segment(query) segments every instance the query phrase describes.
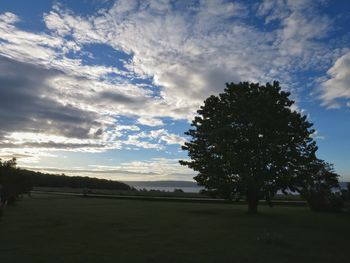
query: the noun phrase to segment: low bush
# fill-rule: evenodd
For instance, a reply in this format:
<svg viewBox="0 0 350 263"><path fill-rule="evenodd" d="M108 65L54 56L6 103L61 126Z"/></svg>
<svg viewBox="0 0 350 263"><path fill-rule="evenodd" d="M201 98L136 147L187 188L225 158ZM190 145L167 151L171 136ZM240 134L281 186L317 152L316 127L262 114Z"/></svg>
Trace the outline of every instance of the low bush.
<svg viewBox="0 0 350 263"><path fill-rule="evenodd" d="M308 195L307 200L311 209L315 211L323 211L334 212L341 211L344 206L344 199L341 193L334 193L321 191L317 192L313 192Z"/></svg>

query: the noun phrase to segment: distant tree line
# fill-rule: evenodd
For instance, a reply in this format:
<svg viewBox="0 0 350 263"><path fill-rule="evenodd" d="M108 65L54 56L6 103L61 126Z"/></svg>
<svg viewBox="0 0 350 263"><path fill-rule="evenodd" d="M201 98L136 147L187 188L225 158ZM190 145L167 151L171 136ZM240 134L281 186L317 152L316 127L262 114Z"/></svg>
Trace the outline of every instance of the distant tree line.
<svg viewBox="0 0 350 263"><path fill-rule="evenodd" d="M130 186L124 183L116 181L89 177L75 176L58 175L46 174L26 170L28 175L31 180L33 186L42 187L62 187L83 188L98 189L119 190L131 190Z"/></svg>
<svg viewBox="0 0 350 263"><path fill-rule="evenodd" d="M7 161L2 161L0 158L0 213L2 212L2 208L7 204L11 204L12 203L26 193L30 193L33 187L61 187L84 188L100 189L119 190L133 190L130 186L124 183L110 180L87 177L75 176L57 175L49 174L22 169L17 167L17 163L15 158Z"/></svg>

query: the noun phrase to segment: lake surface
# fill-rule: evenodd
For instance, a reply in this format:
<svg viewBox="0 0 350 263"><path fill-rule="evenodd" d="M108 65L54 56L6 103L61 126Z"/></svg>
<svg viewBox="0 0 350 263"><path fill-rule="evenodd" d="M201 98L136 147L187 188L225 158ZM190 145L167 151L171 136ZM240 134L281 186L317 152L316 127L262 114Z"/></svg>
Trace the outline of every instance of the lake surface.
<svg viewBox="0 0 350 263"><path fill-rule="evenodd" d="M124 183L126 183L131 186L139 190L145 189L149 191L150 190L156 190L161 191L172 192L176 189L180 189L188 193L197 193L204 188L200 186L198 186L196 182L186 181L128 181Z"/></svg>

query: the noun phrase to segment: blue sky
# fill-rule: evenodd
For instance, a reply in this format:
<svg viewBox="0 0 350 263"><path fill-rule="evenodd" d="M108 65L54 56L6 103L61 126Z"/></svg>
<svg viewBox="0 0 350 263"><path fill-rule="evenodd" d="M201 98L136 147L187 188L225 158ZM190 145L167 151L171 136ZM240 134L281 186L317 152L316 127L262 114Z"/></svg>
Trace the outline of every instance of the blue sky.
<svg viewBox="0 0 350 263"><path fill-rule="evenodd" d="M148 1L125 0L29 1L0 0L0 146L0 157L4 159L17 156L20 166L50 172L93 176L121 180L192 180L194 172L178 164L178 160L188 157L179 149L186 139L184 133L189 127L189 122L205 98L222 91L226 82L250 81L264 83L278 80L284 89L291 91L297 109L307 115L317 131L318 156L333 164L343 180L350 180L350 29L350 2L346 0L292 0L232 1L217 0L175 1L166 0Z"/></svg>

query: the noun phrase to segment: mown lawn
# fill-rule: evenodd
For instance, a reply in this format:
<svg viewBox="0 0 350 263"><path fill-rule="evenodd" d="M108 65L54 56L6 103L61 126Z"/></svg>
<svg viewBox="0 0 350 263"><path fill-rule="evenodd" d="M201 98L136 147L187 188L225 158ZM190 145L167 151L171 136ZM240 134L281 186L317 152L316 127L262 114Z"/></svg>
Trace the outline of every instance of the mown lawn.
<svg viewBox="0 0 350 263"><path fill-rule="evenodd" d="M348 262L350 257L349 247L350 243L350 214L337 214L315 213L304 207L260 207L261 214L256 216L247 214L245 205L185 203L104 199L35 194L33 199L25 199L14 206L8 207L0 221L0 262L8 263L15 262L122 262L218 262L294 262Z"/></svg>

